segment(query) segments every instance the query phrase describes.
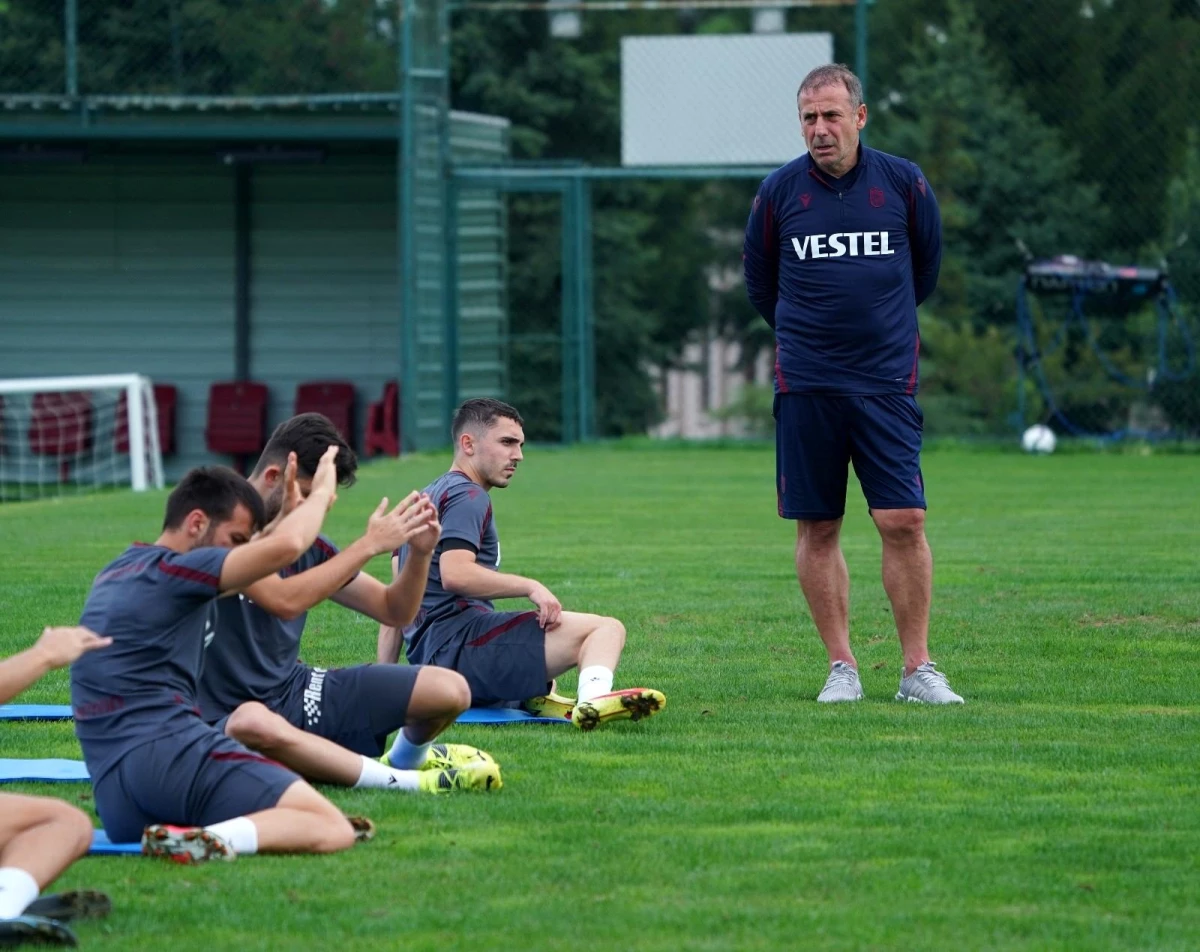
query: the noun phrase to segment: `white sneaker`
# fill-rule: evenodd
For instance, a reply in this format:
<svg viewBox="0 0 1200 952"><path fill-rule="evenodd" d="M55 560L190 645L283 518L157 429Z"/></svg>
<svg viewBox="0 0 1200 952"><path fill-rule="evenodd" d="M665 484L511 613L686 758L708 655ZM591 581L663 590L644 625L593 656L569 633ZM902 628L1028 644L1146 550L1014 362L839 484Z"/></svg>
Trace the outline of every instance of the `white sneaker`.
<svg viewBox="0 0 1200 952"><path fill-rule="evenodd" d="M912 702L939 704L963 704L965 700L949 687L946 676L937 670L934 662L926 662L913 671L910 675L902 677L896 699Z"/></svg>
<svg viewBox="0 0 1200 952"><path fill-rule="evenodd" d="M864 697L857 669L847 662L837 661L832 664L830 672L823 688L816 701L823 703L851 702L860 700Z"/></svg>

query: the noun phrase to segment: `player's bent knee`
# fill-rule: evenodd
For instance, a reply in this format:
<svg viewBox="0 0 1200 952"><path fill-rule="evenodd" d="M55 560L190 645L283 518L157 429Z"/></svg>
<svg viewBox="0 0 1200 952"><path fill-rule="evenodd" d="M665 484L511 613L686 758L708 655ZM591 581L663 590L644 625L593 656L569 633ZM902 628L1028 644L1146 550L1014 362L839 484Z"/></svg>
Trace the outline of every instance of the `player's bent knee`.
<svg viewBox="0 0 1200 952"><path fill-rule="evenodd" d="M607 627L612 630L620 648L623 648L626 642L627 635L627 631L623 623L615 618L609 617L604 619Z"/></svg>
<svg viewBox="0 0 1200 952"><path fill-rule="evenodd" d="M280 716L272 712L259 702L248 702L239 706L229 717L226 727L226 734L246 746L258 750L268 749L276 746L283 741L290 725Z"/></svg>
<svg viewBox="0 0 1200 952"><path fill-rule="evenodd" d="M328 800L306 781L298 779L286 789L276 804L277 808L299 811L306 815L304 820L305 848L315 853L328 853L349 849L355 842L354 830L349 821L333 803Z"/></svg>
<svg viewBox="0 0 1200 952"><path fill-rule="evenodd" d="M452 714L456 716L469 708L472 700L471 690L465 678L458 672L450 669L427 665L421 668L414 683L412 700L410 704L410 710L417 710L427 717L433 712L446 715Z"/></svg>
<svg viewBox="0 0 1200 952"><path fill-rule="evenodd" d="M57 841L70 843L76 858L86 854L91 845L94 831L92 820L84 812L73 806L57 799L39 797L36 812L31 818L35 822L29 823L30 827L45 825L54 831L53 835Z"/></svg>

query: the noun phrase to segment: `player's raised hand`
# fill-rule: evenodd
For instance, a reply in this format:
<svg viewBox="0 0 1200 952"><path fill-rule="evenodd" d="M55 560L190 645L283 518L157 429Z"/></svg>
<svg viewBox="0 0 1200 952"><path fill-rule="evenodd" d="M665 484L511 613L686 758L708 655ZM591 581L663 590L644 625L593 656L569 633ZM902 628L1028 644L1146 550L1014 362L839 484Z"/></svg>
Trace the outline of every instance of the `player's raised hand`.
<svg viewBox="0 0 1200 952"><path fill-rule="evenodd" d="M112 638L100 636L90 629L80 626L63 626L59 627L46 627L34 646L45 658L52 668L60 668L72 663L87 652L108 646L112 643Z"/></svg>
<svg viewBox="0 0 1200 952"><path fill-rule="evenodd" d="M538 624L546 630L552 630L557 627L560 622L562 607L558 599L543 584L535 583L534 587L530 592L528 597L538 609Z"/></svg>
<svg viewBox="0 0 1200 952"><path fill-rule="evenodd" d="M421 498L428 503L428 514L425 522L414 533L408 541L409 548L416 554L424 556L432 556L440 539L441 527L436 508L427 495L423 494Z"/></svg>
<svg viewBox="0 0 1200 952"><path fill-rule="evenodd" d="M384 498L368 521L367 536L377 554L390 552L408 543L414 535L423 531L431 519L436 520L436 512L429 501L428 497L413 491L392 510L388 511L388 498Z"/></svg>
<svg viewBox="0 0 1200 952"><path fill-rule="evenodd" d="M296 452L289 452L283 475L283 497L279 517L284 518L305 500L299 488L297 478L298 463Z"/></svg>
<svg viewBox="0 0 1200 952"><path fill-rule="evenodd" d="M337 479L336 458L340 448L336 445L330 445L322 456L312 480L311 485L310 497L323 493L328 495L327 510L336 500Z"/></svg>

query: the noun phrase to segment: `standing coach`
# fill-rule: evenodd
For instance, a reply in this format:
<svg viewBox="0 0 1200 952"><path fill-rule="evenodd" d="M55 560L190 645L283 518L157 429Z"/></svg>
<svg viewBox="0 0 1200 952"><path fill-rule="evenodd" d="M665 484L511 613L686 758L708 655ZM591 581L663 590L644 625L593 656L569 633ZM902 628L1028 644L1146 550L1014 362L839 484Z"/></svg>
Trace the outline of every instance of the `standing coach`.
<svg viewBox="0 0 1200 952"><path fill-rule="evenodd" d="M882 541L882 574L905 657L897 699L939 704L964 702L929 658L927 646L933 562L924 531L926 503L920 464L923 417L917 401L919 337L916 308L935 290L941 257L941 222L936 200L920 169L910 161L864 147L859 138L868 118L860 80L844 65L828 65L809 72L798 90L799 117L808 152L765 178L754 201L744 241L744 271L750 301L776 332L775 403L779 516L797 521L796 565L799 582L830 661L830 672L817 701L848 703L864 695L849 640L849 573L838 541L847 498L848 464L852 462Z"/></svg>

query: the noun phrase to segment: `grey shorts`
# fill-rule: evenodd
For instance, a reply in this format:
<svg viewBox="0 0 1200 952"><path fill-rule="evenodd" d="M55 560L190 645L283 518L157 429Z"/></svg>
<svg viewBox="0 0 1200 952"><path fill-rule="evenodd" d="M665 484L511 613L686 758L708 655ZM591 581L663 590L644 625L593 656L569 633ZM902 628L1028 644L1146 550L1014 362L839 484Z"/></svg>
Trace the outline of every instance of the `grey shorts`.
<svg viewBox="0 0 1200 952"><path fill-rule="evenodd" d="M508 702L517 702L546 693L548 688L544 629L540 626L536 612L495 612L467 611L448 619L430 623L416 647L409 655L410 660L452 669L463 675L472 690L472 706L494 706ZM422 650L422 644L436 644L427 657Z"/></svg>
<svg viewBox="0 0 1200 952"><path fill-rule="evenodd" d="M419 670L418 666L386 664L369 664L337 669L308 668L307 677L297 679L291 693L277 711L295 727L325 738L356 753L366 756L378 756L384 751L388 736L405 724L412 693Z"/></svg>
<svg viewBox="0 0 1200 952"><path fill-rule="evenodd" d="M301 778L291 770L252 751L199 720L192 728L135 747L110 771L93 784L96 809L112 842L132 842L140 839L145 826L164 823L185 826L202 826L276 807L284 792Z"/></svg>

